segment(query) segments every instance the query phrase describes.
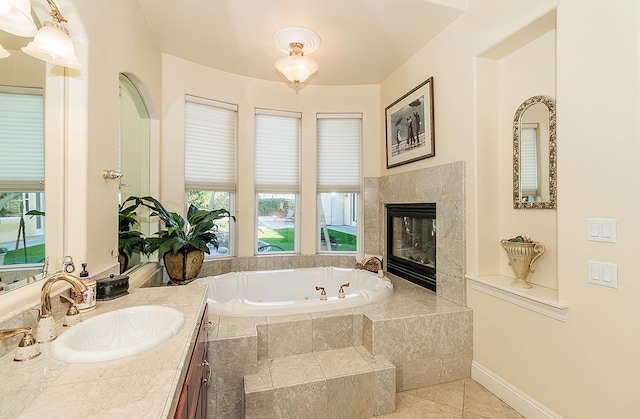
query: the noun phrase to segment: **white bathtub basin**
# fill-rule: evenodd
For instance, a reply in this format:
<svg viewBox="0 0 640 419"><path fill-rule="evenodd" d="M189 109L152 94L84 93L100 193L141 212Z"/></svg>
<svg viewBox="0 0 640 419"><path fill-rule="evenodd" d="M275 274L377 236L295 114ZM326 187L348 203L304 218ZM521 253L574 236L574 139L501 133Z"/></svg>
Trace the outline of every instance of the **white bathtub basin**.
<svg viewBox="0 0 640 419"><path fill-rule="evenodd" d="M186 320L182 313L172 308L160 306L138 306L113 311L96 316L80 323L63 333L51 344L50 351L51 355L58 360L70 363L85 363L98 362L116 359L136 354L151 348L171 338L182 328Z"/></svg>

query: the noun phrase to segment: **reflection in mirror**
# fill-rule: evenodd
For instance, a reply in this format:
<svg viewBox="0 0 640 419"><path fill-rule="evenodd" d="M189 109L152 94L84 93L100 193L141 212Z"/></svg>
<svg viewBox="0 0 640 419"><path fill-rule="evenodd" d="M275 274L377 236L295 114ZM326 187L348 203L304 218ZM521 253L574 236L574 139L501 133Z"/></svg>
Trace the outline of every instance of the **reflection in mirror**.
<svg viewBox="0 0 640 419"><path fill-rule="evenodd" d="M133 81L131 76L120 74L120 109L119 144L120 160L119 171L125 175L120 179L120 203L124 202L131 196L150 196L150 125L149 114L142 96ZM130 270L148 261L146 257L135 244L131 246L132 231L137 231L146 236L150 234L150 226L148 216L148 211L144 208L137 208L132 219L122 219L129 215L120 210L119 245L119 257L121 273Z"/></svg>
<svg viewBox="0 0 640 419"><path fill-rule="evenodd" d="M15 36L0 30L0 43L12 54L0 61L0 294L41 279L46 257L45 247L44 146L44 119L45 115L44 102L46 63L23 54L20 48L26 45L29 39Z"/></svg>
<svg viewBox="0 0 640 419"><path fill-rule="evenodd" d="M540 95L531 97L521 104L515 114L513 122L513 190L514 208L525 208L556 209L556 123L555 102L552 98Z"/></svg>

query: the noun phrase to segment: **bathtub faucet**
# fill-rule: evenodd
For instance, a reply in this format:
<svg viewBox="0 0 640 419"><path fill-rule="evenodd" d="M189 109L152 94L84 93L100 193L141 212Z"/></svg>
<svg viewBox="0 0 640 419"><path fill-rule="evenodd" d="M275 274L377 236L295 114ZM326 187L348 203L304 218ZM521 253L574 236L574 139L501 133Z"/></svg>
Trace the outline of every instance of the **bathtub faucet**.
<svg viewBox="0 0 640 419"><path fill-rule="evenodd" d="M369 270L374 272L383 270L383 265L381 259L375 256L370 256L362 261L361 263L356 263L356 269L364 269ZM378 269L371 269L366 265L373 265Z"/></svg>
<svg viewBox="0 0 640 419"><path fill-rule="evenodd" d="M327 300L327 295L324 287L322 287L316 286L315 289L319 291L321 290L320 299L321 301Z"/></svg>
<svg viewBox="0 0 640 419"><path fill-rule="evenodd" d="M343 288L345 287L349 287L350 285L350 283L347 283L340 285L340 288L338 294L338 298L345 298L345 293Z"/></svg>

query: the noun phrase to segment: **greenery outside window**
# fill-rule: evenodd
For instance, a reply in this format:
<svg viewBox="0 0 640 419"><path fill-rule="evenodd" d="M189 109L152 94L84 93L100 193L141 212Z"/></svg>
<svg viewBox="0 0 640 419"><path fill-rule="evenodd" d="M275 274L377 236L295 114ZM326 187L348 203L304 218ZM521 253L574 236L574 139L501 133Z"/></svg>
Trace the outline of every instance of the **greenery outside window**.
<svg viewBox="0 0 640 419"><path fill-rule="evenodd" d="M44 180L44 110L42 88L20 88L0 86L0 145L2 149L0 153L0 247L4 256L0 265L18 265L44 262L45 255ZM28 215L29 210L39 215Z"/></svg>
<svg viewBox="0 0 640 419"><path fill-rule="evenodd" d="M227 209L231 214L235 214L236 162L237 113L236 105L195 97L187 96L185 107L185 212L191 203L201 209L211 210L218 209ZM227 219L217 221L219 227L218 233L219 245L217 250L212 247L209 257L233 256L234 252L234 224Z"/></svg>
<svg viewBox="0 0 640 419"><path fill-rule="evenodd" d="M357 224L360 205L361 169L361 136L362 114L317 114L318 174L317 178L318 202L318 252L357 252L358 246L358 229Z"/></svg>
<svg viewBox="0 0 640 419"><path fill-rule="evenodd" d="M256 109L255 160L256 220L256 254L263 254L269 252L297 252L297 229L298 224L297 197L299 190L299 158L301 119L300 113Z"/></svg>

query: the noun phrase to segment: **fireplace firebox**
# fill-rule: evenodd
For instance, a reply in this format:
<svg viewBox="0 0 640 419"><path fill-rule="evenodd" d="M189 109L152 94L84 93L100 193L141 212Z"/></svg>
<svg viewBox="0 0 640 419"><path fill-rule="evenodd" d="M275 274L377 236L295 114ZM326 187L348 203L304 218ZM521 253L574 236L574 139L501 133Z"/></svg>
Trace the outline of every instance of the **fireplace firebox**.
<svg viewBox="0 0 640 419"><path fill-rule="evenodd" d="M436 292L436 203L412 203L410 204L386 204L386 223L387 229L386 252L387 271Z"/></svg>

